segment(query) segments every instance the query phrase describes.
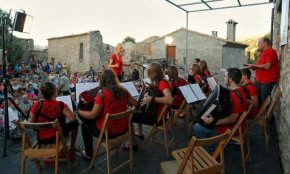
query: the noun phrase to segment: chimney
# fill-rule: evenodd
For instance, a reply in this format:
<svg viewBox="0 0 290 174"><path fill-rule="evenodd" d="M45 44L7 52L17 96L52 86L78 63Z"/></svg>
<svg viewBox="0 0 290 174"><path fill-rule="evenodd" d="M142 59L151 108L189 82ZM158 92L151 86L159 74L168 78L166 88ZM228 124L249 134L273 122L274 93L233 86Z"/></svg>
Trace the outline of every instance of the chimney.
<svg viewBox="0 0 290 174"><path fill-rule="evenodd" d="M212 36L214 37L218 37L218 31L212 31Z"/></svg>
<svg viewBox="0 0 290 174"><path fill-rule="evenodd" d="M226 39L230 41L235 41L236 31L236 24L238 24L238 23L231 19L230 20L226 22L227 26L227 37Z"/></svg>

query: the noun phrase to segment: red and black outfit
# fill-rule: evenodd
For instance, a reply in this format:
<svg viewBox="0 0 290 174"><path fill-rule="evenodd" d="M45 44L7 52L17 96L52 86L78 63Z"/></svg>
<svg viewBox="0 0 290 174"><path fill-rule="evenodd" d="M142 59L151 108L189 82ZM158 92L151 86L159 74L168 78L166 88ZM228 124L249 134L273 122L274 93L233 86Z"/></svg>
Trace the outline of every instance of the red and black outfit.
<svg viewBox="0 0 290 174"><path fill-rule="evenodd" d="M74 130L78 128L78 121L73 121L66 123L66 118L62 111L68 107L65 103L57 101L54 99L50 99L52 100L48 100L38 101L34 103L31 109L31 113L35 115L36 117L36 122L38 123L42 123L54 121L55 119L59 120L62 127L62 131L64 136L67 136L71 130ZM55 138L56 130L57 129L54 128L50 129L40 129L38 132L38 139L39 143L46 144L56 143L55 142ZM41 107L39 106L40 102L42 102Z"/></svg>
<svg viewBox="0 0 290 174"><path fill-rule="evenodd" d="M256 87L252 81L248 81L247 83L243 84L243 87L247 95L247 98L251 99L249 98L252 96L256 96L258 95L258 91L257 91ZM259 110L259 107L253 107L250 112L248 116L249 119L254 119L256 116Z"/></svg>
<svg viewBox="0 0 290 174"><path fill-rule="evenodd" d="M112 114L114 114L122 112L127 111L128 99L131 97L129 92L126 91L126 94L122 96L118 99L114 98L110 91L107 89L103 88L102 91L102 95L98 93L95 100L95 104L102 106L102 110L100 114L97 118L95 122L93 120L90 122L86 122L82 124L82 132L83 140L85 145L85 149L86 153L88 156L92 156L93 152L93 136L98 137L100 133L107 113ZM109 137L112 138L119 136L125 133L127 129L128 125L128 119L126 118L116 120L110 121L109 120L108 125Z"/></svg>
<svg viewBox="0 0 290 174"><path fill-rule="evenodd" d="M187 84L186 80L185 80L181 78L175 78L177 79L172 79L169 83L170 89L172 89L172 95L174 98L174 100L172 104L172 108L176 109L180 106L182 101L184 98L179 88L179 87L184 86Z"/></svg>
<svg viewBox="0 0 290 174"><path fill-rule="evenodd" d="M118 78L120 82L122 78L123 68L123 60L122 56L117 56L115 53L111 55L111 59L114 61L112 61L112 65L114 65L118 64L118 67L116 67L112 68L113 71Z"/></svg>

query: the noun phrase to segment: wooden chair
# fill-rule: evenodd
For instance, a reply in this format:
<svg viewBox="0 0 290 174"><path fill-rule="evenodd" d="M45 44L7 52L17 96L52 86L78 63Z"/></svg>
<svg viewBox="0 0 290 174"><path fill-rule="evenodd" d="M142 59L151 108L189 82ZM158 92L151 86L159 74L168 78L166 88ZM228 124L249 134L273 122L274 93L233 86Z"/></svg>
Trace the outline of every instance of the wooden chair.
<svg viewBox="0 0 290 174"><path fill-rule="evenodd" d="M231 140L240 144L241 158L242 162L243 172L245 174L246 172L246 161L244 151L244 144L246 132L248 130L244 130L243 132L242 125L241 127L243 121L246 120L247 117L249 112L252 108L252 106L251 104L246 112L245 110L239 118L235 125L232 129L228 139L227 138L226 144ZM238 131L238 133L236 136L236 132Z"/></svg>
<svg viewBox="0 0 290 174"><path fill-rule="evenodd" d="M109 112L106 116L98 139L98 142L94 151L93 157L90 164L90 168L93 168L101 145L106 149L107 167L107 173L111 174L116 172L127 165L130 164L130 170L134 169L133 168L133 157L132 136L132 132L131 123L133 111L133 109L121 113L115 114L109 114ZM112 169L110 159L109 153L111 149L119 147L125 140L129 140L130 148L130 155L129 160L121 164L114 169ZM128 118L128 129L126 133L115 138L110 139L109 137L108 128L108 122L114 120L118 120L122 118Z"/></svg>
<svg viewBox="0 0 290 174"><path fill-rule="evenodd" d="M146 148L148 143L150 139L154 138L155 134L160 131L161 132L163 132L164 138L163 144L164 144L165 151L167 156L169 156L169 154L168 147L170 143L168 143L167 136L168 130L173 126L172 121L172 117L169 117L169 119L166 119L166 115L164 115L165 111L168 109L168 105L164 105L164 106L162 109L162 110L158 116L157 121L152 127L152 128L149 133L147 137L142 144L142 148L144 149ZM171 141L172 142L175 138L174 136Z"/></svg>
<svg viewBox="0 0 290 174"><path fill-rule="evenodd" d="M228 138L230 134L230 130L227 130L225 133L214 137L203 139L197 139L193 136L188 146L189 147L173 151L172 154L176 161L161 162L161 174L180 174L184 173L189 174L200 173L198 174L205 173L203 174L214 173L224 173L224 155L223 150L226 145L225 142ZM201 146L216 143L219 142L219 143L212 156ZM219 161L216 160L219 156Z"/></svg>
<svg viewBox="0 0 290 174"><path fill-rule="evenodd" d="M64 153L69 166L71 169L71 161L69 158L68 149L66 145L66 142L63 136L61 126L58 120L53 121L55 122L39 123L34 123L20 122L18 121L15 123L19 129L21 134L22 134L22 148L21 169L21 174L25 174L25 159L28 158L32 158L35 162L39 170L42 170L42 167L41 167L39 158L52 158L51 160L55 161L55 174L58 174L58 172L59 154ZM56 136L55 144L39 144L36 140L36 142L32 144L29 139L25 132L25 129L32 129L36 131L40 129L50 129L52 128L56 128Z"/></svg>
<svg viewBox="0 0 290 174"><path fill-rule="evenodd" d="M185 119L187 124L188 132L190 131L189 114L190 116L189 111L186 111L187 105L185 100L182 100L182 101L178 109L171 108L171 113L173 116L173 124L176 125L177 119L182 117L179 117L179 116L182 112L185 113L184 117L181 118L184 119Z"/></svg>

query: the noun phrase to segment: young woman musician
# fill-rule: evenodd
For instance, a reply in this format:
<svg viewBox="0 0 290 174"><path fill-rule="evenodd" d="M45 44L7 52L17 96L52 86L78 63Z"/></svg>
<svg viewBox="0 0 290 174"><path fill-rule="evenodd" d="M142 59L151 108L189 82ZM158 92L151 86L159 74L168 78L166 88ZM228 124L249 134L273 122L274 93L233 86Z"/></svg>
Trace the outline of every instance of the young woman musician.
<svg viewBox="0 0 290 174"><path fill-rule="evenodd" d="M130 94L126 89L122 87L119 81L112 70L108 69L103 71L100 81L100 85L101 89L97 94L93 108L91 111L78 110L78 114L82 117L88 119L93 119L97 118L95 122L87 122L83 123L82 127L82 131L83 139L85 146L85 151L83 151L83 157L90 160L93 154L93 136L98 137L102 128L105 117L107 113L114 114L121 112L127 111L127 105L133 106L137 106L138 104L137 100L133 98ZM128 121L125 117L124 119L114 120L109 123L109 134L112 138L123 134L127 129L127 125Z"/></svg>
<svg viewBox="0 0 290 174"><path fill-rule="evenodd" d="M137 123L137 132L134 132L136 136L142 139L144 139L143 133L142 130L142 124L152 125L156 123L157 119L157 116L160 114L163 107L166 104L170 105L173 101L169 84L165 79L164 81L164 76L162 68L160 64L158 63L152 63L148 65L147 75L151 81L151 85L150 83L149 88L153 88L156 89L157 93L161 93L159 94L161 95L157 94L153 101L153 97L150 96L145 94L143 99L141 101L141 106L145 105L149 105L151 102L156 102L157 107L156 112L154 115L155 118L153 118L148 115L144 113L134 113L132 120L133 123ZM130 148L128 144L125 144L121 147L126 150ZM165 116L168 112L168 111L164 113Z"/></svg>
<svg viewBox="0 0 290 174"><path fill-rule="evenodd" d="M201 71L203 76L206 77L210 76L210 71L208 70L207 63L205 60L201 60L199 63Z"/></svg>
<svg viewBox="0 0 290 174"><path fill-rule="evenodd" d="M115 49L115 53L111 55L111 58L110 58L108 67L113 70L113 71L118 78L120 82L121 81L123 77L122 75L123 71L123 66L130 66L130 64L124 64L123 61L123 49L124 51L122 44L119 43L116 47Z"/></svg>

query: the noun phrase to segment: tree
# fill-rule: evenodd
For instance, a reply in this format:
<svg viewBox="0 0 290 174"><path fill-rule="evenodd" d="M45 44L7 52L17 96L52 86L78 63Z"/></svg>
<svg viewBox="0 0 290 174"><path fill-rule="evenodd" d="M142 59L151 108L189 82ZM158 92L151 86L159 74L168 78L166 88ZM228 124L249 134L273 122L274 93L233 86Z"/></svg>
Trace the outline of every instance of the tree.
<svg viewBox="0 0 290 174"><path fill-rule="evenodd" d="M6 44L8 51L7 58L9 62L11 62L9 61L15 62L21 59L22 55L24 52L23 47L21 42L18 38L11 35L13 24L12 19L7 17L9 16L8 13L2 10L0 10L0 23L1 21L0 38L1 42L0 43L0 48L3 49L2 40L3 35L2 22L3 18L1 16L6 17L6 23L7 23L5 31L5 35L7 42L6 40Z"/></svg>
<svg viewBox="0 0 290 174"><path fill-rule="evenodd" d="M123 44L127 42L137 43L135 41L135 38L128 36L123 40L122 44Z"/></svg>

